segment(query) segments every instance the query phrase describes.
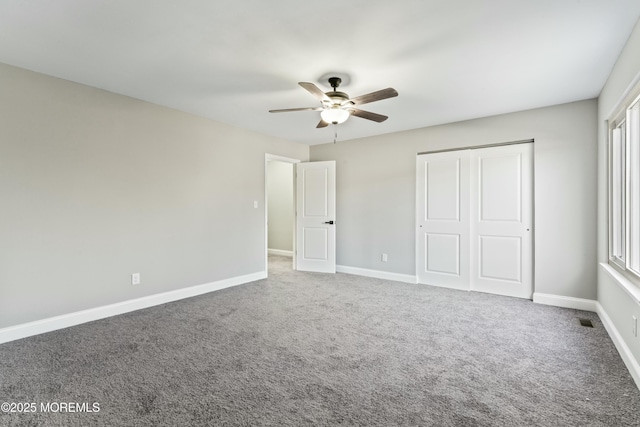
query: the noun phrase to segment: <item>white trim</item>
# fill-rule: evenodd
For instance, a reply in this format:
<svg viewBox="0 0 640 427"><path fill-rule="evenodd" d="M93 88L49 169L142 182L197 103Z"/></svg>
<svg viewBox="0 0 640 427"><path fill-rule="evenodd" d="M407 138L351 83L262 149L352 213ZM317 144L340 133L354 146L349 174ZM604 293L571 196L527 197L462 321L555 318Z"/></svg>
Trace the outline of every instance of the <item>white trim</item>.
<svg viewBox="0 0 640 427"><path fill-rule="evenodd" d="M640 289L635 285L628 279L608 264L603 262L599 264L607 274L638 304L640 305Z"/></svg>
<svg viewBox="0 0 640 427"><path fill-rule="evenodd" d="M616 115L621 109L622 105L627 103L626 101L630 98L632 93L635 92L636 85L640 84L640 73L638 73L633 79L619 98L615 105L606 117L611 120L612 116Z"/></svg>
<svg viewBox="0 0 640 427"><path fill-rule="evenodd" d="M88 322L179 300L263 279L267 277L266 270L246 275L234 277L204 284L147 296L130 300L71 313L0 329L0 344L19 339L77 325Z"/></svg>
<svg viewBox="0 0 640 427"><path fill-rule="evenodd" d="M407 283L416 284L417 282L417 277L413 275L402 274L361 268L338 265L336 265L336 272L357 275L361 276L395 281Z"/></svg>
<svg viewBox="0 0 640 427"><path fill-rule="evenodd" d="M596 301L597 313L620 355L636 384L636 385L640 390L640 365L625 342L623 338L606 312L600 303Z"/></svg>
<svg viewBox="0 0 640 427"><path fill-rule="evenodd" d="M276 155L265 153L265 159L268 161L278 161L288 163L297 163L302 162L300 161L302 160L293 158Z"/></svg>
<svg viewBox="0 0 640 427"><path fill-rule="evenodd" d="M282 256L293 257L293 251L284 250L274 249L269 248L268 250L268 254L271 255L278 255Z"/></svg>
<svg viewBox="0 0 640 427"><path fill-rule="evenodd" d="M533 293L533 302L535 303L560 307L581 310L593 312L597 312L597 301L588 299L577 298L558 295L539 293Z"/></svg>

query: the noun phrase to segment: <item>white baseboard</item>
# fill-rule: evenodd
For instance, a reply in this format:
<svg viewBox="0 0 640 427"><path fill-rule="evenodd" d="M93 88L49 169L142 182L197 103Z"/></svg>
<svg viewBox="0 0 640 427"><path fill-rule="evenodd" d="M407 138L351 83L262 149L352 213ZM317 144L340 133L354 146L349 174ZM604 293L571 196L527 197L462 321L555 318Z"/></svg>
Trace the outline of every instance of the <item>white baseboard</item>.
<svg viewBox="0 0 640 427"><path fill-rule="evenodd" d="M0 344L11 341L60 329L125 313L187 298L263 279L267 277L266 271L254 273L172 291L161 293L108 305L71 313L0 329Z"/></svg>
<svg viewBox="0 0 640 427"><path fill-rule="evenodd" d="M277 255L284 256L293 257L293 251L282 250L276 249L268 249L268 254L271 255Z"/></svg>
<svg viewBox="0 0 640 427"><path fill-rule="evenodd" d="M417 280L416 276L375 270L353 267L337 265L336 270L337 272L356 275L375 278L395 281L407 283L416 284Z"/></svg>
<svg viewBox="0 0 640 427"><path fill-rule="evenodd" d="M606 312L600 303L597 301L597 313L620 355L635 382L637 387L640 389L640 365L625 342L623 338Z"/></svg>
<svg viewBox="0 0 640 427"><path fill-rule="evenodd" d="M533 293L533 302L535 303L560 307L580 310L593 312L597 312L597 301L593 300L570 297L550 294L538 293Z"/></svg>

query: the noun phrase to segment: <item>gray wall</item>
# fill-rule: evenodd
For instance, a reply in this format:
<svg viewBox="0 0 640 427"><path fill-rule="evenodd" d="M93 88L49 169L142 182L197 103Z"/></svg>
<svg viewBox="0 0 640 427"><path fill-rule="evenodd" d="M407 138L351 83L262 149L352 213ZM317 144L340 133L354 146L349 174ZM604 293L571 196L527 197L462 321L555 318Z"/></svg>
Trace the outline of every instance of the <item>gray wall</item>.
<svg viewBox="0 0 640 427"><path fill-rule="evenodd" d="M197 285L265 270L264 167L265 153L308 160L309 147L268 137L198 117L74 83L0 64L0 266L0 328L171 290ZM141 272L142 285L131 286L130 273ZM255 210L253 200L260 202Z"/></svg>
<svg viewBox="0 0 640 427"><path fill-rule="evenodd" d="M624 96L626 92L640 76L640 20L636 25L624 49L618 59L599 97L598 120L598 231L598 261L606 263L608 259L608 198L607 185L608 175L607 158L607 138L608 126L606 122ZM615 326L620 336L631 352L636 364L640 363L640 339L633 337L632 330L631 316L635 314L636 318L640 318L640 306L600 266L598 272L598 299L601 305ZM640 385L638 376L635 381Z"/></svg>
<svg viewBox="0 0 640 427"><path fill-rule="evenodd" d="M293 172L294 164L277 161L269 161L267 165L268 230L268 248L278 250L293 251L293 232L294 220L293 215L294 209L293 180L294 176Z"/></svg>
<svg viewBox="0 0 640 427"><path fill-rule="evenodd" d="M337 160L337 261L338 265L415 275L415 232L416 154L425 151L521 140L534 138L535 212L535 292L587 299L596 299L596 169L597 165L596 124L597 103L594 99L579 102L350 141L311 146L311 161ZM388 254L388 263L380 260L383 252Z"/></svg>

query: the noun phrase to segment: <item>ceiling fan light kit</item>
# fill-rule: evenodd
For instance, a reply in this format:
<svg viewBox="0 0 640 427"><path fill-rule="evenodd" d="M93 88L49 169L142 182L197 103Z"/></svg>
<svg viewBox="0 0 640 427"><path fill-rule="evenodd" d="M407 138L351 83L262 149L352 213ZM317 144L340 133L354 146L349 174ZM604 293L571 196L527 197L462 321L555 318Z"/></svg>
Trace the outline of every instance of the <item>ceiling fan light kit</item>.
<svg viewBox="0 0 640 427"><path fill-rule="evenodd" d="M340 77L330 77L328 80L334 91L324 92L313 83L305 82L300 82L298 84L318 99L321 103L321 107L310 107L270 110L271 113L299 111L320 111L321 120L315 128L322 128L332 124L336 125L343 123L352 115L358 117L377 122L384 122L388 117L383 115L362 110L354 107L364 104L398 96L397 90L391 88L383 89L378 91L352 98L345 93L337 90L342 81Z"/></svg>
<svg viewBox="0 0 640 427"><path fill-rule="evenodd" d="M347 110L343 109L338 106L333 106L327 109L323 109L320 114L321 117L324 122L334 124L340 124L344 122L349 118L350 114Z"/></svg>

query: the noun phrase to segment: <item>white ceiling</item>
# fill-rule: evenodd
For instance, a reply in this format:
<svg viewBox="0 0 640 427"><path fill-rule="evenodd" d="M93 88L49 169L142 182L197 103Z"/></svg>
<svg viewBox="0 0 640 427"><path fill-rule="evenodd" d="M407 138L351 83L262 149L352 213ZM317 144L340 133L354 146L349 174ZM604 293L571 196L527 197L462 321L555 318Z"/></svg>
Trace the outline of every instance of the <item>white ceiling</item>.
<svg viewBox="0 0 640 427"><path fill-rule="evenodd" d="M597 97L640 14L640 0L348 0L301 1L297 0L1 0L0 5L0 62L10 64L163 105L276 137L312 145L333 141L333 126L318 130L319 112L268 113L269 109L316 106L320 103L296 83L309 80L329 91L330 87L319 77L334 73L350 77L340 89L354 96L393 86L400 96L366 105L363 109L391 116L384 124L353 117L338 127L339 141Z"/></svg>

